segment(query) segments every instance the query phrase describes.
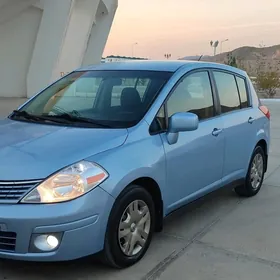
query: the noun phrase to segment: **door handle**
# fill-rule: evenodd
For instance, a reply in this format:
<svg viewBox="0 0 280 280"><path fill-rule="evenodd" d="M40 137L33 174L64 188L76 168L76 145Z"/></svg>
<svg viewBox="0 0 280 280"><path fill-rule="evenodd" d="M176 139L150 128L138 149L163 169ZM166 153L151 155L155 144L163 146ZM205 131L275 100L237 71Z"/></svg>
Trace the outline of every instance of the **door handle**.
<svg viewBox="0 0 280 280"><path fill-rule="evenodd" d="M215 128L212 132L212 135L216 137L221 133L222 133L223 129L219 129Z"/></svg>
<svg viewBox="0 0 280 280"><path fill-rule="evenodd" d="M248 123L252 124L255 120L255 119L251 117L248 119Z"/></svg>

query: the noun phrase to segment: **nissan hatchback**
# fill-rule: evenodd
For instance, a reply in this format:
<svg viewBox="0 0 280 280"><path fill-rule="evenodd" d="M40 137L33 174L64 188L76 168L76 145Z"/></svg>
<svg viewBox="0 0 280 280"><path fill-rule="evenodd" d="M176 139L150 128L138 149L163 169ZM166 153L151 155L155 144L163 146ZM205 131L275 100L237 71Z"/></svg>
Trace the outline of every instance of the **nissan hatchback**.
<svg viewBox="0 0 280 280"><path fill-rule="evenodd" d="M121 269L134 264L143 257L149 246L154 232L162 229L163 219L173 211L219 188L229 186L239 195L248 197L256 195L260 191L267 168L270 134L269 110L261 104L247 74L239 69L212 63L173 61L163 62L143 61L137 62L112 63L78 69L57 81L29 100L0 123L0 257L31 261L60 261L71 260L98 253L107 264Z"/></svg>

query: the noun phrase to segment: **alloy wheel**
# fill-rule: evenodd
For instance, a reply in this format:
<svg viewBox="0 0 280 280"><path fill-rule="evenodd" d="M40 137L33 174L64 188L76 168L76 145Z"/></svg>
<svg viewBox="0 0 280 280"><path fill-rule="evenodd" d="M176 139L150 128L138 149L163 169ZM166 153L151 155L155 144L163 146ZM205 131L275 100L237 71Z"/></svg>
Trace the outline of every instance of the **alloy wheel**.
<svg viewBox="0 0 280 280"><path fill-rule="evenodd" d="M254 158L252 162L250 175L251 183L253 189L256 190L259 188L263 177L264 169L264 161L262 155L259 153L257 153Z"/></svg>
<svg viewBox="0 0 280 280"><path fill-rule="evenodd" d="M139 253L144 247L146 243L149 236L151 225L151 217L149 208L145 202L141 200L136 200L131 202L128 206L123 213L119 224L118 237L119 245L123 253L128 256L133 256Z"/></svg>

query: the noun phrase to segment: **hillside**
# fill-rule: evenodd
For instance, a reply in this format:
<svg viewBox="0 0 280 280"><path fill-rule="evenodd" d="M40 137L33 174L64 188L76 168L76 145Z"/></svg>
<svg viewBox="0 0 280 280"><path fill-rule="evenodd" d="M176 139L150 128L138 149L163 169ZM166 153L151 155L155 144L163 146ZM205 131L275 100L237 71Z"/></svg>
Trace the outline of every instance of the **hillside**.
<svg viewBox="0 0 280 280"><path fill-rule="evenodd" d="M237 60L238 65L242 68L246 70L249 74L254 75L259 67L265 71L269 70L276 71L280 73L280 45L275 45L275 46L260 48L246 46L238 48L230 52L219 54L215 56L206 56L201 59L201 61L208 61L222 63L226 63L228 54L232 54ZM198 56L191 60L197 60L200 56ZM182 59L189 59L189 57L186 57Z"/></svg>
<svg viewBox="0 0 280 280"><path fill-rule="evenodd" d="M235 57L237 57L242 60L250 60L267 59L271 60L272 59L280 60L280 45L270 46L272 47L259 48L246 46L236 49L231 52ZM223 53L215 56L214 58L220 60L225 58L227 54L228 53Z"/></svg>

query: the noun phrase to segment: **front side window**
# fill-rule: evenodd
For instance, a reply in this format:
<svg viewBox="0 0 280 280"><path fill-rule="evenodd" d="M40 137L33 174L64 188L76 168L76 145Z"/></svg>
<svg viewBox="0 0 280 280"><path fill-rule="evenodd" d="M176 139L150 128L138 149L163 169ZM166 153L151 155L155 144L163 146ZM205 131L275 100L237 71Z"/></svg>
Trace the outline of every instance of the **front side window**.
<svg viewBox="0 0 280 280"><path fill-rule="evenodd" d="M214 75L216 82L217 87L221 106L221 113L225 113L240 109L240 102L239 95L236 82L235 80L235 76L227 73L214 71Z"/></svg>
<svg viewBox="0 0 280 280"><path fill-rule="evenodd" d="M197 114L200 120L208 119L214 116L214 107L212 90L208 72L204 71L202 72L196 72L185 77L178 85L168 100L167 105L168 117L171 117L174 113L181 112L191 112Z"/></svg>
<svg viewBox="0 0 280 280"><path fill-rule="evenodd" d="M84 123L107 126L112 128L133 126L141 120L159 93L161 89L170 78L173 73L166 72L144 71L84 71L82 72L74 72L58 81L42 92L23 107L20 111L18 116L12 115L13 118L21 117L34 122L35 120L42 121L44 117L49 121L56 121L62 123L64 119L66 124L70 125L74 124L77 125Z"/></svg>

